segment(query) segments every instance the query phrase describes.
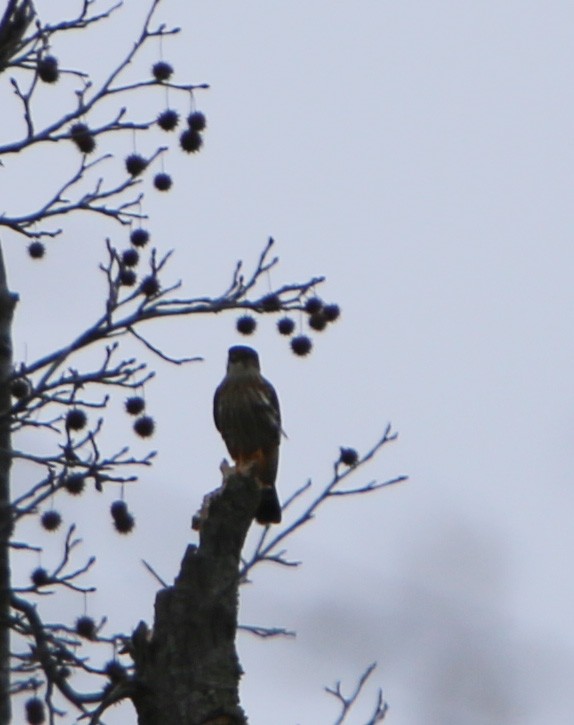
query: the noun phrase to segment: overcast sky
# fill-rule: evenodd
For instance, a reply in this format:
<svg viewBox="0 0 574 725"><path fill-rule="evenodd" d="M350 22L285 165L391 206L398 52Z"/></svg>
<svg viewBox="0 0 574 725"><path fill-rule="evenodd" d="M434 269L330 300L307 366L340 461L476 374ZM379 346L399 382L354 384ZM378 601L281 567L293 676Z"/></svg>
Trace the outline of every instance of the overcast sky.
<svg viewBox="0 0 574 725"><path fill-rule="evenodd" d="M288 439L282 444L279 487L283 499L310 477L318 487L327 480L340 444L367 451L391 421L400 439L358 475L357 482L409 474L409 482L367 497L330 503L312 524L294 538L288 552L304 564L297 570L260 570L243 596L241 616L246 623L283 626L298 631L296 641L240 641L243 704L253 724L310 725L334 722L336 710L321 688L340 679L350 688L368 663L379 662L352 724L363 724L380 685L388 702L390 725L528 725L571 722L574 633L572 443L574 416L572 242L574 6L565 0L285 2L258 1L193 3L166 0L158 18L182 26L182 34L162 47L179 81L210 82L211 90L197 94L197 105L209 117L205 148L196 159L173 153L165 161L175 189L161 198L151 188L145 206L158 248L176 250L172 279L183 278L190 294L219 294L226 286L237 258L252 265L271 234L282 262L270 277L272 286L326 274L322 296L341 305L342 320L314 340L314 353L305 360L294 358L267 318L250 342L260 353L263 371L279 391ZM74 502L87 552L98 551L97 593L87 608L97 618L111 609L112 632L151 620L155 583L138 563L142 555L170 580L190 539L189 520L206 492L217 485L224 447L211 421L211 396L224 371L227 346L239 342L232 316L214 320L180 320L152 337L172 355L201 354L206 361L180 370L158 364L159 379L145 390L149 411L158 421L158 462L126 496L138 520L137 532L125 542L110 531L107 510L114 493ZM120 242L125 232L78 221L39 265L28 261L21 240L5 239L11 286L23 296L16 320L16 358L30 360L83 324L82 309L97 310L97 266L106 232ZM64 65L77 66L80 47L98 70L131 41L142 4L130 1L102 46L89 50L81 39L54 51ZM133 108L145 118L163 108L161 91ZM114 437L130 443L129 422L119 415ZM19 206L12 176L2 207ZM46 299L55 304L54 327L46 324ZM145 154L156 142L142 138L137 147ZM118 709L105 722L128 722ZM22 185L31 177L22 161ZM156 61L157 45L143 63Z"/></svg>

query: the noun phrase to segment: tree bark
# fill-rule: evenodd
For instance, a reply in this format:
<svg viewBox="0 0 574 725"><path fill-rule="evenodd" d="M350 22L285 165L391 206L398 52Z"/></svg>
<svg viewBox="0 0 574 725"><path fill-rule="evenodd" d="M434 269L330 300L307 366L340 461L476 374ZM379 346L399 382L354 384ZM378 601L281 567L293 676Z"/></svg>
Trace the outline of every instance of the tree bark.
<svg viewBox="0 0 574 725"><path fill-rule="evenodd" d="M7 725L10 721L10 646L9 627L10 605L10 578L9 545L12 532L12 519L10 507L10 479L11 457L10 410L11 405L10 378L12 371L12 348L11 325L17 296L8 291L6 276L2 252L0 247L0 725Z"/></svg>
<svg viewBox="0 0 574 725"><path fill-rule="evenodd" d="M189 545L183 559L180 572L173 585L158 592L155 604L155 621L152 635L141 622L133 637L137 684L133 699L141 725L246 725L247 719L239 703L239 680L242 673L235 647L237 623L240 554L260 498L259 487L253 479L234 474L227 479L223 489L212 497L207 513L201 522L199 546Z"/></svg>

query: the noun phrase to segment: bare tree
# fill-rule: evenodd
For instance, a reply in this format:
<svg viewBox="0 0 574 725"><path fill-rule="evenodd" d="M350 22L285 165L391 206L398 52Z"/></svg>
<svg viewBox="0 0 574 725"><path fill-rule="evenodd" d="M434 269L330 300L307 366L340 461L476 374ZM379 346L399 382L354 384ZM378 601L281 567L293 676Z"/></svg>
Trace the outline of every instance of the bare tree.
<svg viewBox="0 0 574 725"><path fill-rule="evenodd" d="M123 485L137 481L137 469L152 465L154 452L135 457L126 446L110 451L101 442L110 400L122 394L136 434L145 440L154 434L155 421L146 411L142 390L154 375L145 359L156 357L179 366L201 358L174 358L152 342L142 330L143 323L174 317L236 312L238 332L247 335L255 329L257 315L279 316L277 327L296 355L307 355L313 343L306 334L296 334L291 312L306 316L312 330L320 331L338 319L338 305L324 303L316 293L324 278L285 284L261 294L259 284L278 263L271 238L248 273L239 262L232 270L230 283L219 293L196 297L180 296L181 282L167 283L172 253L161 256L150 245L140 186L142 178L167 151L195 154L203 147L206 118L196 106L197 91L207 89L206 83L175 83L173 67L161 58L136 81L126 79L127 68L134 69L144 46L178 33L155 19L161 0L152 0L142 26L123 57L102 81L96 83L85 69L63 67L56 53L62 35L113 22L124 2L104 6L96 0L83 0L76 15L55 23L43 22L31 0L9 0L0 23L0 91L7 104L10 92L22 115L22 137L0 143L1 175L11 173L11 160L42 144L54 146L52 153L73 144L79 154L76 170L60 185L47 175L45 200L23 213L3 212L0 218L4 244L25 244L31 261L51 253L52 240L66 233L67 220L79 215L100 217L117 223L117 242L105 238L100 272L106 282L99 315L63 344L30 361L13 361L11 323L18 296L9 290L4 262L0 266L0 723L10 723L10 701L17 701L29 723L55 722L72 710L82 722L99 723L108 706L130 698L142 723L246 723L237 692L241 670L235 649L238 591L255 567L264 562L290 567L284 542L313 518L318 508L333 498L368 494L405 478L354 484L348 481L363 465L397 437L388 426L376 444L363 455L342 447L330 480L316 493L308 482L283 505L286 512L294 501L305 502L302 513L278 529L264 527L252 552L241 554L261 493L253 478L233 471L225 475L225 486L210 495L196 521L200 544L188 547L173 586L160 580L152 629L141 621L131 634L107 634L107 624L82 615L73 623L45 621L40 603L43 597L67 590L84 596L94 588L84 582L95 562L94 555L78 562L79 538L74 524L62 533L62 558L53 569L35 568L27 586L14 587L10 577L11 556L42 549L41 543L19 538L19 526L31 517L39 517L46 532L61 530L62 520L53 502L60 496L79 496L92 484L98 492L120 483L123 496L112 503L111 514L116 531L127 535L135 524L123 495ZM171 141L146 157L134 151L119 160L111 153L96 154L112 136L127 132L132 137L161 129ZM143 120L132 116L122 104L129 93L152 94L160 86L180 101ZM65 109L46 122L39 112L39 89L54 86L63 75L75 81ZM345 698L339 684L329 691L342 706L337 722L342 724L374 668L373 664L362 675L353 694ZM26 446L28 431L37 431L52 443L52 452L43 454ZM113 647L115 655L103 668L91 664L90 653L99 646ZM13 470L23 463L35 472L31 481L15 487ZM125 357L123 341L130 338L142 345L142 357ZM159 191L169 191L173 179L161 169L152 181ZM379 691L370 724L382 721L387 708ZM257 636L289 634L279 628L243 627ZM100 355L98 364L89 366L81 355L89 349ZM122 174L121 181L110 181L107 163ZM95 125L91 119L103 114L108 120ZM86 412L98 413L94 424Z"/></svg>

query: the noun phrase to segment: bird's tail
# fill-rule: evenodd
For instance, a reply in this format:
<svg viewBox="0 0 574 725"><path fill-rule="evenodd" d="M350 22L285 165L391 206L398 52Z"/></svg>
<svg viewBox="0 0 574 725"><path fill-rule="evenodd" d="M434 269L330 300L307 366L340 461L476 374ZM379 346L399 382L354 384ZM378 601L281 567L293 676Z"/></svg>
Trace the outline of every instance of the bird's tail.
<svg viewBox="0 0 574 725"><path fill-rule="evenodd" d="M261 489L261 496L259 505L255 517L258 523L264 525L281 522L281 506L274 486L263 486Z"/></svg>

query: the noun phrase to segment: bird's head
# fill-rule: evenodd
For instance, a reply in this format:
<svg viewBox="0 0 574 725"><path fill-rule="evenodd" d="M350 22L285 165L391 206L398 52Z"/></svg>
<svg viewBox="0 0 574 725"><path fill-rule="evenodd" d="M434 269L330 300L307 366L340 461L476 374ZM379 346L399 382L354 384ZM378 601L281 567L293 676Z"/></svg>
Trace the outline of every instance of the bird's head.
<svg viewBox="0 0 574 725"><path fill-rule="evenodd" d="M228 354L228 358L227 373L259 372L260 368L258 353L253 349L247 346L238 345L230 348Z"/></svg>

